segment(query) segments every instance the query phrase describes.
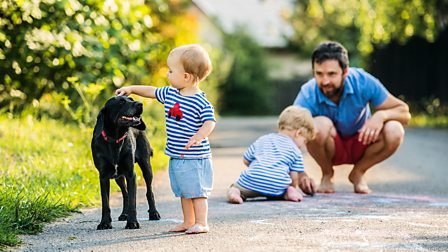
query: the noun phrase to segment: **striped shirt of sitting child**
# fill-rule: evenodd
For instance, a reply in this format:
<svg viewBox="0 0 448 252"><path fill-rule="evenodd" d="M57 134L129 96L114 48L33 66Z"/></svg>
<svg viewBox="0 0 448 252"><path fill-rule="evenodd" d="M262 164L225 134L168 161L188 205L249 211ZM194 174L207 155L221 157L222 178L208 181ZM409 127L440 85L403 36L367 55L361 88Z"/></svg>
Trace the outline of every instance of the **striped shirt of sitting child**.
<svg viewBox="0 0 448 252"><path fill-rule="evenodd" d="M244 154L244 158L251 163L248 168L241 173L237 183L241 186L249 190L268 196L278 196L283 195L292 181L289 174L292 171L302 173L304 169L302 153L293 140L288 136L278 133L270 133L259 138L252 144Z"/></svg>

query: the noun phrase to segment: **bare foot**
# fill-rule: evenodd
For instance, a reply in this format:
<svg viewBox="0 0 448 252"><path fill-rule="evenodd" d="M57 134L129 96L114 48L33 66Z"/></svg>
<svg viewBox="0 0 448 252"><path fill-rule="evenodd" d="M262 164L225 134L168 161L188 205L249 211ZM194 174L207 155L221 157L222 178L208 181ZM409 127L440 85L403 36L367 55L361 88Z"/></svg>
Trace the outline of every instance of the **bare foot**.
<svg viewBox="0 0 448 252"><path fill-rule="evenodd" d="M208 226L204 226L199 224L195 224L187 230L184 232L187 234L194 234L207 233L209 232L209 228Z"/></svg>
<svg viewBox="0 0 448 252"><path fill-rule="evenodd" d="M291 201L295 202L299 202L303 200L303 196L297 189L292 186L289 186L287 189L285 196L285 199Z"/></svg>
<svg viewBox="0 0 448 252"><path fill-rule="evenodd" d="M372 190L370 190L367 184L363 183L364 184L354 184L354 191L355 193L364 194L368 194L372 192Z"/></svg>
<svg viewBox="0 0 448 252"><path fill-rule="evenodd" d="M187 225L183 223L179 225L178 225L175 227L169 230L169 232L184 232L188 230L189 228L193 226L194 225Z"/></svg>
<svg viewBox="0 0 448 252"><path fill-rule="evenodd" d="M241 204L243 203L243 199L242 199L240 190L239 189L234 187L230 187L227 192L227 197L229 202L235 204Z"/></svg>
<svg viewBox="0 0 448 252"><path fill-rule="evenodd" d="M367 194L371 193L371 191L368 186L366 182L364 181L363 176L364 174L351 170L353 171L349 174L349 178L350 182L354 185L354 192L357 193L363 194Z"/></svg>
<svg viewBox="0 0 448 252"><path fill-rule="evenodd" d="M335 193L334 185L333 182L329 179L325 179L323 178L317 190L315 190L319 193Z"/></svg>

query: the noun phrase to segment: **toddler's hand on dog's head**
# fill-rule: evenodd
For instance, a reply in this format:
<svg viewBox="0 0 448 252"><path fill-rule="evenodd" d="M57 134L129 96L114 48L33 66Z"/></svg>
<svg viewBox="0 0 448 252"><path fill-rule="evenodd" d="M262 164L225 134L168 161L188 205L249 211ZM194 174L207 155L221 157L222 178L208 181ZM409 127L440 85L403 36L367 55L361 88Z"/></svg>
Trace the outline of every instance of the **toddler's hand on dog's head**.
<svg viewBox="0 0 448 252"><path fill-rule="evenodd" d="M121 96L123 95L128 96L129 94L126 89L127 88L120 88L116 90L115 93L116 96Z"/></svg>
<svg viewBox="0 0 448 252"><path fill-rule="evenodd" d="M117 96L121 96L125 93L119 89L115 91L115 95Z"/></svg>

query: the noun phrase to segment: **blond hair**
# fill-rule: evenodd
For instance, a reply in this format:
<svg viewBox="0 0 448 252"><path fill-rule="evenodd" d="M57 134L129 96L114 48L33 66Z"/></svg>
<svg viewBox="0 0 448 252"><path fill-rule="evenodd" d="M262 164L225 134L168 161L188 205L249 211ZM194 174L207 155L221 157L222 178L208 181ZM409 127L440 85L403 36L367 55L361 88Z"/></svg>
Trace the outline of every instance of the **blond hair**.
<svg viewBox="0 0 448 252"><path fill-rule="evenodd" d="M210 58L206 50L201 46L197 44L189 44L174 48L169 55L178 54L180 63L183 67L186 73L192 74L196 81L201 81L209 75L212 70L212 66Z"/></svg>
<svg viewBox="0 0 448 252"><path fill-rule="evenodd" d="M314 139L316 133L315 131L313 119L311 113L307 109L295 106L287 106L281 113L278 120L278 130L293 130L302 129L302 135L309 141Z"/></svg>

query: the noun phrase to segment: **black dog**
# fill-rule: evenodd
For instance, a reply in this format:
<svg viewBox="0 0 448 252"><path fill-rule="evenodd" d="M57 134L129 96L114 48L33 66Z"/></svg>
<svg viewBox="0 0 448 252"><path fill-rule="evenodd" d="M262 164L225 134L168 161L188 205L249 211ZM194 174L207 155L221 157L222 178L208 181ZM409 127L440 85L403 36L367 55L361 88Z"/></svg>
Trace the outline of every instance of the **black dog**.
<svg viewBox="0 0 448 252"><path fill-rule="evenodd" d="M156 209L151 185L153 177L152 170L150 163L150 156L152 156L152 149L147 139L144 131L146 126L141 118L143 108L142 103L135 101L131 98L124 96L117 96L109 99L99 113L93 134L91 146L94 163L99 172L102 202L102 218L100 224L96 227L99 230L112 228L111 221L111 212L109 204L110 186L110 179L114 179L121 189L123 197L123 210L119 218L120 221L128 220L125 229L139 229L139 224L136 217L136 175L134 171L134 163L137 162L141 168L147 189L146 195L149 206L149 220L159 220L160 216Z"/></svg>

